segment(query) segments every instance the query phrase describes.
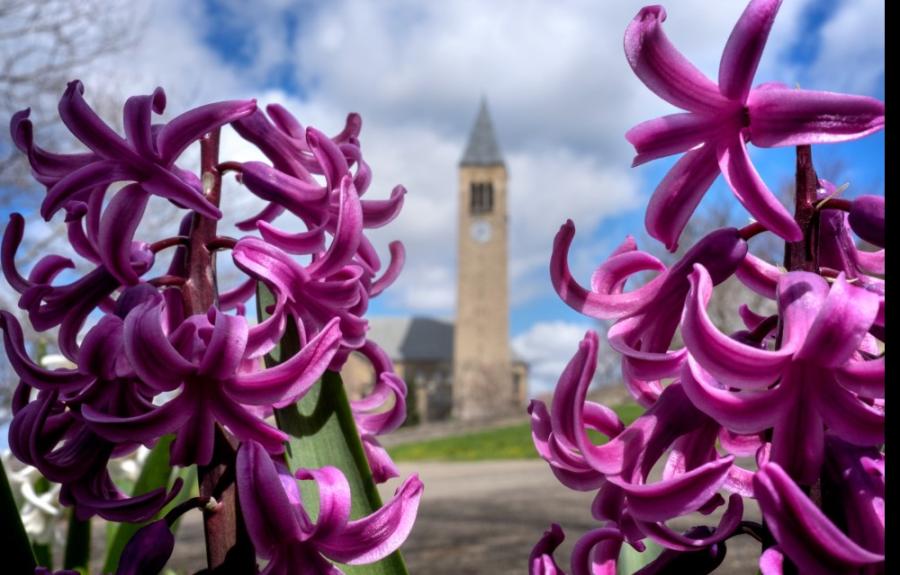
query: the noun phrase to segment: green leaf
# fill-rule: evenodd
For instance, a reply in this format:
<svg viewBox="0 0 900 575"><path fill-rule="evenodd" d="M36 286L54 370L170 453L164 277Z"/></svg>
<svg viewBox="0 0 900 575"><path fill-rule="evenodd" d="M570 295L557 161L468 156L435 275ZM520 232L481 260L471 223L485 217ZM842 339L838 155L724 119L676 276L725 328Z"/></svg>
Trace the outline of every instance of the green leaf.
<svg viewBox="0 0 900 575"><path fill-rule="evenodd" d="M52 548L50 544L32 542L33 552L38 565L46 567L52 571L53 565ZM45 493L51 489L51 483L45 477L41 476L35 481L34 488L35 493L39 495Z"/></svg>
<svg viewBox="0 0 900 575"><path fill-rule="evenodd" d="M369 468L340 375L327 370L322 379L295 405L275 410L276 425L291 436L286 449L286 458L291 471L301 468L316 468L329 465L339 468L349 481L352 497L351 517L355 519L368 515L381 507L382 503ZM397 551L378 562L368 565L340 567L349 575L408 575L401 553ZM272 366L294 355L301 347L294 322L288 322L288 328L280 343L265 359L268 366ZM313 519L318 515L318 494L314 481L300 481L300 487L305 508ZM261 283L257 291L258 314L261 321L267 317L266 308L275 302L271 294Z"/></svg>
<svg viewBox="0 0 900 575"><path fill-rule="evenodd" d="M174 439L174 435L168 435L161 437L148 455L143 465L141 472L132 490L133 495L143 494L160 487L169 486L172 470L169 460L169 447ZM136 531L146 523L121 523L107 534L107 550L102 573L114 573L117 568L121 553L127 543ZM182 486L182 493L190 491L190 484Z"/></svg>
<svg viewBox="0 0 900 575"><path fill-rule="evenodd" d="M20 516L19 511L5 472L5 467L0 463L0 519L4 536L4 552L3 557L4 567L9 569L11 573L32 573L37 565L36 564L31 545Z"/></svg>
<svg viewBox="0 0 900 575"><path fill-rule="evenodd" d="M645 539L646 550L643 552L639 552L627 544L623 545L620 552L617 572L621 575L630 575L636 572L657 558L662 551L663 548L649 539Z"/></svg>

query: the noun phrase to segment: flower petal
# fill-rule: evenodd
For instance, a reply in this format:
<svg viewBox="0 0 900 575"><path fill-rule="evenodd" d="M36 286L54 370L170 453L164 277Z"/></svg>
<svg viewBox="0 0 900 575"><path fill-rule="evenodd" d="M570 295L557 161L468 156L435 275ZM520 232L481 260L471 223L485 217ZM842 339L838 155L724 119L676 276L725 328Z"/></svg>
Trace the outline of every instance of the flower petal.
<svg viewBox="0 0 900 575"><path fill-rule="evenodd" d="M120 161L139 161L138 157L123 138L108 126L88 105L83 98L84 86L78 79L68 83L67 88L59 103L58 110L61 119L68 129L83 143L93 151L107 159L114 159Z"/></svg>
<svg viewBox="0 0 900 575"><path fill-rule="evenodd" d="M298 520L285 492L271 458L264 448L256 442L247 441L242 443L237 452L236 467L236 482L241 510L249 534L258 555L268 559L281 547L303 538Z"/></svg>
<svg viewBox="0 0 900 575"><path fill-rule="evenodd" d="M158 136L157 143L158 151L164 165L171 165L191 143L198 140L205 134L234 121L253 113L257 108L255 100L236 100L207 104L190 110L174 118L166 124Z"/></svg>
<svg viewBox="0 0 900 575"><path fill-rule="evenodd" d="M850 443L861 446L877 446L885 443L885 420L883 403L871 405L861 400L849 391L836 383L830 373L823 373L818 383L818 388L813 400L823 419L831 431Z"/></svg>
<svg viewBox="0 0 900 575"><path fill-rule="evenodd" d="M873 360L865 361L849 361L835 370L834 374L838 382L847 389L864 397L883 399L885 392L885 358L882 356Z"/></svg>
<svg viewBox="0 0 900 575"><path fill-rule="evenodd" d="M721 131L723 124L708 116L692 113L682 113L664 116L643 122L632 128L625 135L626 140L634 146L636 154L631 167L635 167L649 161L663 157L684 152L704 142L715 138Z"/></svg>
<svg viewBox="0 0 900 575"><path fill-rule="evenodd" d="M803 572L822 573L849 572L864 566L882 562L885 557L862 548L840 531L809 499L776 462L761 466L754 479L754 490L766 523L786 556Z"/></svg>
<svg viewBox="0 0 900 575"><path fill-rule="evenodd" d="M541 538L533 548L529 557L529 575L566 575L558 566L553 558L553 554L565 538L564 532L558 524L553 523L549 530L545 531Z"/></svg>
<svg viewBox="0 0 900 575"><path fill-rule="evenodd" d="M126 286L138 284L140 279L131 262L132 245L135 232L143 216L150 195L139 185L131 184L118 191L103 212L100 223L99 240L101 260L109 272L121 283Z"/></svg>
<svg viewBox="0 0 900 575"><path fill-rule="evenodd" d="M674 531L663 523L639 521L638 525L647 535L650 539L666 548L684 552L691 552L724 541L732 535L741 522L744 507L742 497L733 493L729 498L728 507L722 516L718 525L712 533L706 528L704 533L697 533L693 530L683 534Z"/></svg>
<svg viewBox="0 0 900 575"><path fill-rule="evenodd" d="M864 240L881 248L885 248L885 205L883 196L865 195L857 197L853 200L848 217L849 224L855 233Z"/></svg>
<svg viewBox="0 0 900 575"><path fill-rule="evenodd" d="M636 484L623 480L618 476L609 476L609 481L617 485L626 493L629 511L635 519L652 522L665 520L697 510L714 495L723 483L734 460L734 456L728 455L671 478L650 484Z"/></svg>
<svg viewBox="0 0 900 575"><path fill-rule="evenodd" d="M126 353L139 378L160 390L172 390L177 388L185 377L194 372L195 368L193 364L185 359L171 344L162 328L161 304L154 305L146 303L131 311L125 319L124 337Z"/></svg>
<svg viewBox="0 0 900 575"><path fill-rule="evenodd" d="M676 106L694 112L714 113L727 104L727 100L721 95L716 85L683 57L670 42L664 32L661 25L666 18L666 11L660 6L649 6L641 9L626 29L624 42L626 58L639 79L657 95Z"/></svg>
<svg viewBox="0 0 900 575"><path fill-rule="evenodd" d="M317 545L324 554L335 561L352 565L371 563L380 560L400 547L411 531L424 487L417 475L412 475L400 486L392 499L381 508L370 515L357 520L348 522L343 530L323 540L316 540Z"/></svg>
<svg viewBox="0 0 900 575"><path fill-rule="evenodd" d="M752 165L741 135L737 134L731 137L720 141L716 151L720 168L725 179L737 198L750 214L768 229L786 241L794 242L802 240L802 233L794 218L769 190Z"/></svg>
<svg viewBox="0 0 900 575"><path fill-rule="evenodd" d="M324 372L336 352L341 340L338 318L334 318L310 341L295 355L276 366L249 374L240 374L226 384L228 393L242 403L253 405L273 404L277 407L290 404L306 393Z"/></svg>
<svg viewBox="0 0 900 575"><path fill-rule="evenodd" d="M776 380L792 358L794 348L785 346L776 351L767 351L741 343L721 333L713 324L706 312L706 307L712 294L712 282L706 269L697 264L689 277L691 288L682 317L682 335L687 349L696 362L722 383L743 389L757 389L766 387Z"/></svg>
<svg viewBox="0 0 900 575"><path fill-rule="evenodd" d="M298 469L295 475L297 479L316 481L318 496L318 516L311 532L304 533L304 537L314 541L319 540L326 540L339 535L344 529L350 517L351 507L351 495L349 483L343 473L335 467L326 466L318 469Z"/></svg>
<svg viewBox="0 0 900 575"><path fill-rule="evenodd" d="M681 382L685 392L696 407L714 419L730 431L743 434L757 433L773 426L783 416L785 409L790 407L791 403L787 400L793 397L792 389L782 384L772 389L757 392L747 391L738 393L722 388L697 362L693 357L688 356L687 362L682 371Z"/></svg>
<svg viewBox="0 0 900 575"><path fill-rule="evenodd" d="M748 95L771 28L782 0L753 0L745 9L735 26L727 42L721 58L719 70L719 89L723 96L731 100L745 102Z"/></svg>
<svg viewBox="0 0 900 575"><path fill-rule="evenodd" d="M667 173L655 190L649 201L645 215L645 227L651 236L664 243L667 249L672 252L677 250L679 238L685 226L706 192L721 172L717 160L715 142L710 142L687 152Z"/></svg>
<svg viewBox="0 0 900 575"><path fill-rule="evenodd" d="M572 551L571 566L573 575L616 575L618 567L617 563L621 546L624 540L624 535L618 529L607 527L590 531L579 539Z"/></svg>
<svg viewBox="0 0 900 575"><path fill-rule="evenodd" d="M825 367L837 367L847 362L856 351L875 320L879 307L879 298L876 294L864 289L849 285L842 274L832 284L830 290L812 324L809 328L805 341L796 354L796 359L813 361Z"/></svg>
<svg viewBox="0 0 900 575"><path fill-rule="evenodd" d="M748 99L750 119L749 133L751 142L760 147L791 146L840 142L858 139L883 129L884 123L884 103L874 98L828 92L793 89L752 90Z"/></svg>
<svg viewBox="0 0 900 575"><path fill-rule="evenodd" d="M390 260L387 267L381 277L373 281L369 289L369 297L375 297L379 295L397 279L405 263L405 246L399 241L392 241L389 245Z"/></svg>
<svg viewBox="0 0 900 575"><path fill-rule="evenodd" d="M655 258L642 252L632 251L614 255L595 272L592 282L598 290L606 289L607 291L589 291L577 283L570 273L567 260L569 250L576 231L572 220L567 220L555 237L550 264L551 281L557 293L572 308L586 315L600 319L612 319L631 314L637 310L658 291L661 280L652 280L643 286L626 293L621 292L620 286L630 276L639 272L650 270L663 271L665 266Z"/></svg>

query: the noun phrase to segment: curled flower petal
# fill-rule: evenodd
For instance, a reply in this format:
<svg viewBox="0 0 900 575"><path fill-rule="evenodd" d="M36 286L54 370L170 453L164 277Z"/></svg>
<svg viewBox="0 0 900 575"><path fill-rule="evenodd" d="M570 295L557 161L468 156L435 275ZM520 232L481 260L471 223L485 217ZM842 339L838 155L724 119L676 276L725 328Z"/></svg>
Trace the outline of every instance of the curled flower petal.
<svg viewBox="0 0 900 575"><path fill-rule="evenodd" d="M681 382L686 394L698 408L728 429L737 433L756 433L772 427L784 414L785 409L793 405L789 400L793 398L795 392L789 386L779 385L773 389L758 392L750 391L736 393L723 388L700 366L694 358L689 356L682 372Z"/></svg>
<svg viewBox="0 0 900 575"><path fill-rule="evenodd" d="M129 313L125 321L125 350L135 370L141 379L162 390L171 390L177 388L183 378L194 372L195 368L193 364L185 359L172 345L162 330L160 305L155 306L147 303Z"/></svg>
<svg viewBox="0 0 900 575"><path fill-rule="evenodd" d="M606 527L589 531L578 541L573 549L571 563L573 575L616 575L618 557L624 538L622 533L618 529Z"/></svg>
<svg viewBox="0 0 900 575"><path fill-rule="evenodd" d="M850 443L863 446L874 446L883 444L885 440L885 419L883 405L871 405L861 400L845 388L837 384L828 372L820 376L820 388L813 398L816 406L831 430Z"/></svg>
<svg viewBox="0 0 900 575"><path fill-rule="evenodd" d="M754 479L754 490L767 525L787 557L803 571L811 573L822 573L845 572L884 561L884 556L864 549L841 532L809 499L777 463L770 463L760 468Z"/></svg>
<svg viewBox="0 0 900 575"><path fill-rule="evenodd" d="M642 287L627 293L616 292L615 288L630 275L647 270L664 270L663 264L651 256L631 255L635 252L615 255L596 272L594 282L598 289L608 288L609 292L589 291L578 284L571 275L567 264L568 252L576 230L572 221L568 220L560 229L556 236L550 263L551 280L556 291L567 304L574 309L595 318L610 319L620 317L634 312L659 289L659 281L652 281Z"/></svg>
<svg viewBox="0 0 900 575"><path fill-rule="evenodd" d="M619 486L627 494L629 511L634 518L645 521L661 521L699 509L719 488L725 479L729 469L735 458L729 455L672 478L647 485L633 484L613 476L608 479Z"/></svg>
<svg viewBox="0 0 900 575"><path fill-rule="evenodd" d="M348 522L343 530L317 542L323 554L336 561L352 565L370 563L381 559L396 550L407 538L413 525L424 486L415 474L404 481L390 501L372 514L357 520Z"/></svg>
<svg viewBox="0 0 900 575"><path fill-rule="evenodd" d="M117 575L145 575L151 573L160 573L173 552L175 544L175 537L165 520L157 520L143 527L134 534L125 546L122 552L117 571Z"/></svg>
<svg viewBox="0 0 900 575"><path fill-rule="evenodd" d="M638 525L652 540L666 548L684 552L694 551L724 541L731 537L740 524L743 514L743 501L740 495L732 494L729 499L728 506L714 531L699 532L692 530L684 534L675 532L663 523L639 521Z"/></svg>
<svg viewBox="0 0 900 575"><path fill-rule="evenodd" d="M281 406L293 403L306 392L315 383L325 370L337 350L341 335L336 317L312 340L297 353L286 361L268 369L248 374L240 374L228 383L228 391L231 396L243 403L254 405L272 404Z"/></svg>
<svg viewBox="0 0 900 575"><path fill-rule="evenodd" d="M883 356L874 360L864 361L849 361L835 370L835 376L838 382L847 389L864 397L873 398L884 398L885 388L885 360Z"/></svg>
<svg viewBox="0 0 900 575"><path fill-rule="evenodd" d="M245 101L228 101L209 104L195 108L176 117L167 123L158 136L158 146L159 154L165 164L171 164L190 144L206 134L221 126L246 116L254 112L257 108L255 100Z"/></svg>
<svg viewBox="0 0 900 575"><path fill-rule="evenodd" d="M800 360L816 358L817 363L826 367L836 367L846 362L858 348L863 338L868 332L878 313L879 299L877 295L864 289L849 285L841 273L832 285L813 323L809 328L804 343L797 352L796 359Z"/></svg>
<svg viewBox="0 0 900 575"><path fill-rule="evenodd" d="M849 225L858 236L868 242L881 248L885 248L885 209L883 196L863 195L854 199L848 217Z"/></svg>
<svg viewBox="0 0 900 575"><path fill-rule="evenodd" d="M773 382L792 358L794 350L789 347L773 351L762 350L738 342L722 334L712 323L706 312L705 307L711 296L712 282L707 271L701 265L695 265L694 270L690 275L691 291L686 303L682 320L682 334L687 348L694 359L717 379L725 384L747 389L753 389L767 386Z"/></svg>
<svg viewBox="0 0 900 575"><path fill-rule="evenodd" d="M104 210L100 225L99 244L104 247L99 251L103 263L112 275L123 285L136 285L140 280L131 263L132 243L133 237L142 217L150 195L138 185L132 184L119 191Z"/></svg>
<svg viewBox="0 0 900 575"><path fill-rule="evenodd" d="M625 38L625 53L629 63L637 76L656 94L667 101L681 108L695 112L714 112L727 103L714 83L705 76L684 58L672 45L663 31L661 24L666 18L666 11L660 6L649 6L641 9L626 29Z"/></svg>
<svg viewBox="0 0 900 575"><path fill-rule="evenodd" d="M545 531L541 538L531 551L529 558L529 575L565 575L565 572L560 569L553 557L554 552L564 540L565 536L561 527L557 523L552 523L549 530Z"/></svg>
<svg viewBox="0 0 900 575"><path fill-rule="evenodd" d="M27 384L38 389L68 391L79 389L88 383L93 379L90 375L86 375L75 370L65 369L48 370L32 361L25 350L24 337L21 327L15 317L8 312L0 309L0 326L3 330L4 344L7 358L18 376Z"/></svg>
<svg viewBox="0 0 900 575"><path fill-rule="evenodd" d="M238 495L244 520L257 554L265 558L270 558L284 539L294 538L299 540L303 537L296 514L285 493L271 458L263 447L252 441L242 443L237 452L236 469Z"/></svg>

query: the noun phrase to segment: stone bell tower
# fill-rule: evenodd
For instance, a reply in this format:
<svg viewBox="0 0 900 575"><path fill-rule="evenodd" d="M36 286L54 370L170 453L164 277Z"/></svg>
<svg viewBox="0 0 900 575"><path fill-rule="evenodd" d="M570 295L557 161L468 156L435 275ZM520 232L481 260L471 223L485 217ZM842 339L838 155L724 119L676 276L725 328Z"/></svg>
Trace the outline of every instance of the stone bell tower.
<svg viewBox="0 0 900 575"><path fill-rule="evenodd" d="M454 335L453 384L453 416L463 420L483 419L505 414L516 408L519 402L514 389L509 340L508 263L507 171L495 136L486 101L482 100L478 116L459 166L459 201L457 310Z"/></svg>

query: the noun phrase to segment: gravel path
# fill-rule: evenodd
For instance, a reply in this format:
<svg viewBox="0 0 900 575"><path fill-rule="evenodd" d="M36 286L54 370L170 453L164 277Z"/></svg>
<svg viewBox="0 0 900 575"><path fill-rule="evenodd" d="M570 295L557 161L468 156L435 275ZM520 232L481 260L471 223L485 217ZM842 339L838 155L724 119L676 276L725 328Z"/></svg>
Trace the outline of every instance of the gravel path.
<svg viewBox="0 0 900 575"><path fill-rule="evenodd" d="M568 536L557 555L560 565L567 569L572 546L581 534L597 526L588 511L593 494L570 491L559 484L543 461L491 461L466 463L413 463L400 465L402 478L417 471L426 485L416 525L403 550L410 572L415 575L522 574L527 572L527 558L532 546L553 521L561 523ZM169 566L180 573L192 573L204 567L203 536L198 514L189 514L178 534L176 550ZM755 575L758 546L747 535L730 540L728 557L716 573L734 575ZM400 483L398 478L381 487L386 499ZM749 519L759 517L755 508L745 512ZM703 524L717 521L716 515L704 519ZM684 529L691 525L686 522L674 526Z"/></svg>

